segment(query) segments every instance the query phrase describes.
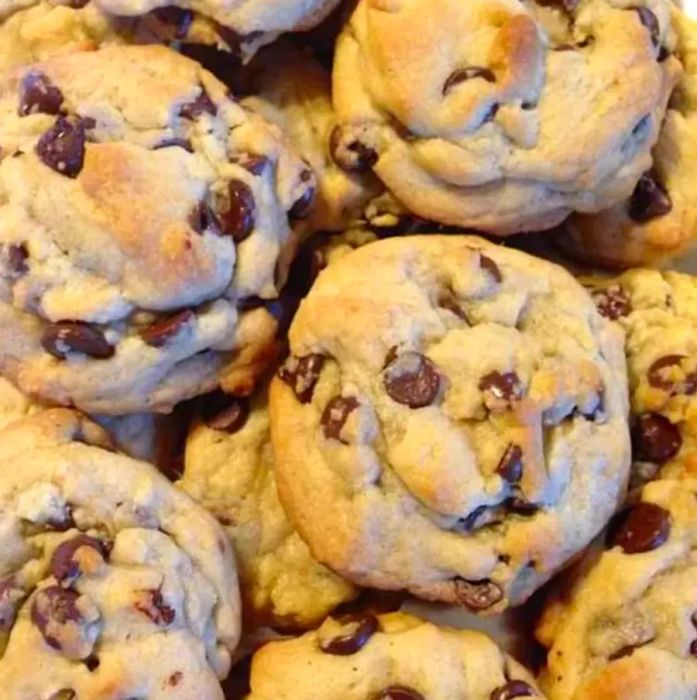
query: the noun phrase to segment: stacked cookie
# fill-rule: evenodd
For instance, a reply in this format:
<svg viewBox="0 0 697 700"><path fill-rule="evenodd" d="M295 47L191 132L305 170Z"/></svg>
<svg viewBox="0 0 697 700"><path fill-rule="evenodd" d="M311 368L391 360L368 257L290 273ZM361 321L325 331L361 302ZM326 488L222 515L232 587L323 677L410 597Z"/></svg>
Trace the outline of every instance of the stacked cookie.
<svg viewBox="0 0 697 700"><path fill-rule="evenodd" d="M696 234L697 193L690 179L697 25L667 0L549 2L424 0L161 2L30 0L0 4L0 697L10 700L261 699L451 700L692 698L697 690L692 549L697 461L697 281L687 274L642 267L611 275L593 266L653 265L686 252ZM547 583L548 601L535 633L549 652L546 665L525 669L490 637L468 628L526 605ZM415 599L449 608L447 627L397 609ZM244 657L258 647L245 680Z"/></svg>

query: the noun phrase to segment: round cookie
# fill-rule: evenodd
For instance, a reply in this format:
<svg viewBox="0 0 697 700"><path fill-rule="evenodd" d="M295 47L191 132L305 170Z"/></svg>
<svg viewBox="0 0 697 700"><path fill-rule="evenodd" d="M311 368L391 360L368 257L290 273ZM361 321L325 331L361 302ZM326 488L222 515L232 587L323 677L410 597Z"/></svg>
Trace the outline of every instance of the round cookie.
<svg viewBox="0 0 697 700"><path fill-rule="evenodd" d="M250 400L215 395L202 399L202 419L194 423L187 439L183 475L178 485L217 518L227 532L237 556L244 613L251 625L268 625L279 628L307 628L319 622L338 605L355 597L356 589L313 559L307 546L291 526L278 500L271 443L266 391L261 391Z"/></svg>
<svg viewBox="0 0 697 700"><path fill-rule="evenodd" d="M0 321L4 330L0 345L0 371L30 396L92 412L114 414L170 410L175 403L222 385L231 392L250 392L256 376L275 351L276 322L263 303L278 296L295 244L287 219L308 211L314 189L314 177L307 165L290 150L279 129L245 110L228 95L224 86L194 62L160 46L117 46L57 57L20 70L0 86Z"/></svg>
<svg viewBox="0 0 697 700"><path fill-rule="evenodd" d="M150 465L99 448L100 429L71 410L55 409L13 424L0 433L0 615L0 669L5 697L76 698L223 699L219 681L227 675L240 632L240 605L233 555L224 533L212 516L175 488Z"/></svg>
<svg viewBox="0 0 697 700"><path fill-rule="evenodd" d="M529 673L515 661L500 650L491 639L482 633L441 627L401 612L378 616L360 615L328 620L318 629L296 639L266 644L253 658L249 700L331 700L338 698L345 700L451 700L456 697L471 700L506 700L514 698L544 698Z"/></svg>
<svg viewBox="0 0 697 700"><path fill-rule="evenodd" d="M331 78L323 67L309 54L286 42L267 49L257 56L253 65L253 95L243 100L243 105L279 126L287 135L293 146L310 164L317 176L318 186L315 204L304 228L310 231L343 231L354 222L362 218L364 210L369 201L381 192L382 187L373 175L366 173L348 173L335 163L330 152L330 142L336 127L336 120L331 100Z"/></svg>
<svg viewBox="0 0 697 700"><path fill-rule="evenodd" d="M621 331L598 314L589 295L566 271L552 264L474 237L429 235L388 239L363 246L324 269L298 310L289 332L291 355L272 383L270 405L279 494L291 520L317 559L355 583L383 589L406 589L423 598L461 604L476 612L495 612L520 603L595 536L623 499L629 464L625 365Z"/></svg>
<svg viewBox="0 0 697 700"><path fill-rule="evenodd" d="M341 128L334 144L335 159L350 170L373 170L408 209L427 220L499 234L545 229L560 223L571 211L598 212L628 197L649 164L670 94L680 72L680 62L671 54L674 44L669 1L649 0L622 7L608 0L581 0L564 3L524 3L517 0L361 0L338 41L334 69L334 102Z"/></svg>
<svg viewBox="0 0 697 700"><path fill-rule="evenodd" d="M637 268L612 279L586 279L601 315L618 322L625 329L631 412L633 416L634 477L638 482L654 477L660 472L663 477L697 476L697 278L686 274Z"/></svg>
<svg viewBox="0 0 697 700"><path fill-rule="evenodd" d="M538 637L549 648L548 663L540 681L551 700L691 700L697 692L697 614L697 558L695 554L697 480L659 480L645 486L639 498L633 501L611 526L605 550L579 568L572 586L550 602L538 629Z"/></svg>
<svg viewBox="0 0 697 700"><path fill-rule="evenodd" d="M290 31L305 31L320 24L339 4L340 0L235 0L229 3L218 0L93 0L102 9L112 15L133 17L159 10L177 27L175 38L179 40L218 44L222 48L239 52L245 60L249 60L260 47L273 41L282 33Z"/></svg>
<svg viewBox="0 0 697 700"><path fill-rule="evenodd" d="M653 152L653 167L643 175L630 199L598 214L572 216L565 225L565 233L558 239L564 247L580 258L610 267L621 268L645 264L654 265L684 254L697 237L697 188L693 176L693 164L697 158L697 23L674 7L673 14L679 37L677 54L686 70L673 96Z"/></svg>

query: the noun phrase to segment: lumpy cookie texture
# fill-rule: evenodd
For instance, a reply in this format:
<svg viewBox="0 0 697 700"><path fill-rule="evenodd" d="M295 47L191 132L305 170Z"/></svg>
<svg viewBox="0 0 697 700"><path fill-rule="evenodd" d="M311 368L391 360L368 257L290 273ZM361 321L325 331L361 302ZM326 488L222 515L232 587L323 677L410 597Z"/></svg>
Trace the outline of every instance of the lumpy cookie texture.
<svg viewBox="0 0 697 700"><path fill-rule="evenodd" d="M432 235L377 241L344 256L321 273L294 320L289 333L291 354L272 384L270 405L280 498L291 519L317 559L356 583L386 589L404 588L421 597L460 604L475 612L494 612L523 601L597 534L623 498L629 463L625 366L621 332L598 314L588 293L560 267L473 237Z"/></svg>
<svg viewBox="0 0 697 700"><path fill-rule="evenodd" d="M692 175L692 165L697 154L697 23L674 7L673 20L679 38L676 53L684 67L684 72L672 97L657 143L652 152L653 164L642 176L630 197L609 210L593 215L576 215L567 222L565 234L560 237L560 242L576 256L589 261L619 268L665 262L687 252L697 235L697 194Z"/></svg>
<svg viewBox="0 0 697 700"><path fill-rule="evenodd" d="M491 639L481 633L441 627L402 613L377 616L367 614L330 618L318 629L297 639L267 644L253 659L249 700L272 700L281 697L291 700L328 700L340 697L346 700L449 700L456 697L471 700L506 700L544 697L527 671L500 650Z"/></svg>
<svg viewBox="0 0 697 700"><path fill-rule="evenodd" d="M237 556L245 615L251 626L266 624L278 628L303 628L318 623L339 604L356 597L356 588L313 559L307 546L290 524L278 499L265 390L250 400L219 395L204 398L200 420L191 429L187 440L183 478L177 484L216 517L229 536Z"/></svg>
<svg viewBox="0 0 697 700"><path fill-rule="evenodd" d="M629 700L687 700L697 693L697 615L695 607L695 591L697 587L697 558L695 554L696 510L697 483L692 479L657 481L647 485L620 513L609 528L605 549L579 566L570 589L551 599L538 628L538 637L549 648L548 661L541 682L551 700L591 700L617 698Z"/></svg>
<svg viewBox="0 0 697 700"><path fill-rule="evenodd" d="M645 269L630 270L615 279L586 279L601 314L621 325L626 333L626 346L632 419L632 436L635 479L640 482L660 474L669 477L697 476L697 337L697 279L686 274Z"/></svg>
<svg viewBox="0 0 697 700"><path fill-rule="evenodd" d="M656 142L669 96L680 73L680 61L672 54L675 43L670 2L620 4L603 0L583 0L571 3L523 3L516 0L461 2L454 0L361 0L339 39L334 68L334 98L340 126L334 145L335 158L349 170L373 169L401 203L423 219L500 234L549 228L561 222L571 211L598 212L630 196L642 174L651 167L651 150Z"/></svg>
<svg viewBox="0 0 697 700"><path fill-rule="evenodd" d="M167 482L153 467L95 446L100 436L98 428L72 411L55 409L13 424L1 433L0 461L3 465L0 481L0 669L5 697L80 698L223 698L218 681L226 676L240 633L240 606L233 556L226 537L214 518Z"/></svg>
<svg viewBox="0 0 697 700"><path fill-rule="evenodd" d="M217 80L194 62L159 46L119 46L58 57L17 70L0 86L0 317L5 330L0 347L0 370L29 395L93 412L118 413L168 410L178 401L209 390L221 382L232 391L249 391L256 375L273 351L276 323L262 303L277 296L295 243L287 220L298 200L306 202L314 188L314 177L308 166L291 152L278 129L240 107ZM252 158L261 161L263 168L248 167Z"/></svg>

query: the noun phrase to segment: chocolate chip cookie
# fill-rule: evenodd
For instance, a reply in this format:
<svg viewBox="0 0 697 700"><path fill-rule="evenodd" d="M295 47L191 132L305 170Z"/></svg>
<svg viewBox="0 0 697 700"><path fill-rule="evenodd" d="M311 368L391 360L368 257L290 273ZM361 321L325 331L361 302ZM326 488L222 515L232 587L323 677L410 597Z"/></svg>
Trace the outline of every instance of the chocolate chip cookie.
<svg viewBox="0 0 697 700"><path fill-rule="evenodd" d="M538 629L538 637L549 649L548 664L541 681L551 700L688 700L697 694L697 619L695 602L697 593L697 560L694 547L697 530L697 482L691 479L653 481L617 516L608 531L606 550L580 567L573 585L550 603Z"/></svg>
<svg viewBox="0 0 697 700"><path fill-rule="evenodd" d="M369 244L344 256L322 272L294 318L289 334L291 354L272 384L270 404L279 493L289 517L317 559L357 584L386 589L407 589L419 597L463 605L473 611L491 613L522 602L603 528L623 497L630 464L623 334L597 312L590 296L567 272L548 262L469 236L428 235L394 238Z"/></svg>
<svg viewBox="0 0 697 700"><path fill-rule="evenodd" d="M341 128L334 142L335 159L350 171L373 170L406 207L424 219L499 234L550 228L561 222L571 211L598 212L628 197L651 162L651 155L670 94L680 74L680 63L673 53L675 38L671 23L671 3L664 0L619 5L608 0L581 0L563 3L476 0L465 3L455 0L361 0L338 41L334 69L334 100Z"/></svg>
<svg viewBox="0 0 697 700"><path fill-rule="evenodd" d="M697 280L690 275L645 269L630 270L619 277L605 280L586 279L601 315L622 325L626 333L626 346L632 419L632 437L636 479L640 482L660 474L668 477L697 476L697 311Z"/></svg>
<svg viewBox="0 0 697 700"><path fill-rule="evenodd" d="M544 698L527 671L498 648L490 638L478 632L439 627L429 622L401 613L376 616L365 614L330 618L317 630L293 640L269 643L257 653L252 661L251 692L247 700L274 700L281 697L290 700L366 700L451 700L456 697L471 700L507 700L515 698Z"/></svg>
<svg viewBox="0 0 697 700"><path fill-rule="evenodd" d="M240 606L232 549L216 520L150 466L99 447L103 437L99 428L72 411L55 409L13 424L0 433L0 627L2 691L6 697L59 698L207 698L223 700L219 682L227 674L240 631Z"/></svg>
<svg viewBox="0 0 697 700"><path fill-rule="evenodd" d="M277 297L296 244L288 222L297 206L307 209L316 184L310 167L292 152L278 128L242 108L216 79L196 63L162 46L109 46L98 51L65 55L21 69L0 85L0 324L0 371L32 397L97 413L167 412L177 402L215 388L220 383L232 392L250 392L257 374L275 350L276 321L264 303Z"/></svg>
<svg viewBox="0 0 697 700"><path fill-rule="evenodd" d="M183 477L178 485L216 516L229 536L237 557L245 616L253 626L265 624L278 628L305 628L319 622L339 604L353 598L357 592L355 588L312 558L307 546L291 526L279 502L276 487L265 389L250 400L217 394L203 398L201 420L192 427L187 440Z"/></svg>
<svg viewBox="0 0 697 700"><path fill-rule="evenodd" d="M674 7L674 23L678 31L677 55L684 66L684 73L673 96L653 152L653 164L641 177L631 197L608 210L594 215L577 215L568 220L565 233L558 239L570 252L583 259L608 266L624 268L631 265L654 264L672 259L686 252L697 236L697 190L693 176L693 165L697 150L697 23Z"/></svg>

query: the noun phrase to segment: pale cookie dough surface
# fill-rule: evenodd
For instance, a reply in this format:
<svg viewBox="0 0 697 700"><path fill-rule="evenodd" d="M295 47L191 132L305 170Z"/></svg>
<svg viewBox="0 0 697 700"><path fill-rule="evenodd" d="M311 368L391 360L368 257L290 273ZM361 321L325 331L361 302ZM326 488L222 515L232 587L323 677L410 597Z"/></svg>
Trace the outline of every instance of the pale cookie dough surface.
<svg viewBox="0 0 697 700"><path fill-rule="evenodd" d="M609 0L581 0L550 8L514 0L361 0L339 39L334 67L334 102L342 131L335 148L336 159L350 169L373 170L408 209L428 220L500 234L548 228L560 223L571 211L598 212L629 196L642 173L650 167L651 155L672 89L680 73L680 62L671 54L675 43L668 0L628 3Z"/></svg>
<svg viewBox="0 0 697 700"><path fill-rule="evenodd" d="M645 269L636 269L609 280L586 279L598 307L605 317L618 322L626 331L626 348L633 429L634 463L635 478L640 481L655 477L659 471L663 477L697 476L697 278L686 274Z"/></svg>
<svg viewBox="0 0 697 700"><path fill-rule="evenodd" d="M220 381L232 391L249 391L259 369L274 350L276 322L263 307L240 313L238 303L276 298L295 245L288 218L310 207L315 179L309 167L293 154L278 128L237 105L223 85L194 62L159 46L119 46L58 57L17 71L0 86L0 319L5 330L0 345L0 370L30 396L92 412L112 414L170 410L174 403L214 388Z"/></svg>
<svg viewBox="0 0 697 700"><path fill-rule="evenodd" d="M331 101L331 77L311 55L285 43L267 49L256 58L252 69L255 75L254 94L243 101L244 105L279 126L287 135L294 147L310 164L317 175L318 189L314 208L306 222L306 228L312 231L343 231L353 222L362 218L365 207L382 189L375 177L366 173L348 173L334 162L330 149L332 135L336 127L336 119Z"/></svg>
<svg viewBox="0 0 697 700"><path fill-rule="evenodd" d="M251 400L228 398L204 399L204 413L201 420L194 424L187 439L183 477L177 484L218 519L229 536L237 557L245 616L253 626L263 624L279 627L303 628L318 623L339 604L354 598L358 591L312 558L307 546L291 526L279 502L276 487L266 394L264 390Z"/></svg>
<svg viewBox="0 0 697 700"><path fill-rule="evenodd" d="M623 498L630 463L623 333L598 314L589 295L564 269L474 237L431 235L396 238L369 244L339 259L322 272L296 315L289 333L291 356L272 383L270 404L280 500L316 558L350 580L372 587L409 590L422 598L461 604L476 612L493 612L520 603L595 536Z"/></svg>
<svg viewBox="0 0 697 700"><path fill-rule="evenodd" d="M653 167L641 180L630 199L596 215L580 215L572 217L566 224L566 232L559 240L569 251L586 260L620 268L644 264L653 265L673 259L684 253L692 246L697 234L697 185L694 178L694 164L697 160L697 23L674 8L674 23L678 31L677 55L686 69L672 98L656 145L653 151Z"/></svg>
<svg viewBox="0 0 697 700"><path fill-rule="evenodd" d="M543 698L530 674L502 651L484 634L447 628L401 613L377 616L365 615L334 620L330 618L317 630L293 640L269 643L255 655L252 665L250 700L368 700L374 698L384 700L452 700L457 697L472 700L506 700L514 698Z"/></svg>
<svg viewBox="0 0 697 700"><path fill-rule="evenodd" d="M100 429L74 412L58 408L14 424L0 433L0 608L0 670L3 698L97 698L104 700L131 698L223 699L218 681L227 675L240 632L240 607L234 558L226 536L213 517L178 490L151 466L97 447Z"/></svg>
<svg viewBox="0 0 697 700"><path fill-rule="evenodd" d="M697 692L697 557L694 552L697 541L697 480L661 480L648 484L611 527L605 551L579 568L570 590L562 591L559 598L550 602L538 629L538 637L549 648L548 663L541 682L551 700L692 700Z"/></svg>

